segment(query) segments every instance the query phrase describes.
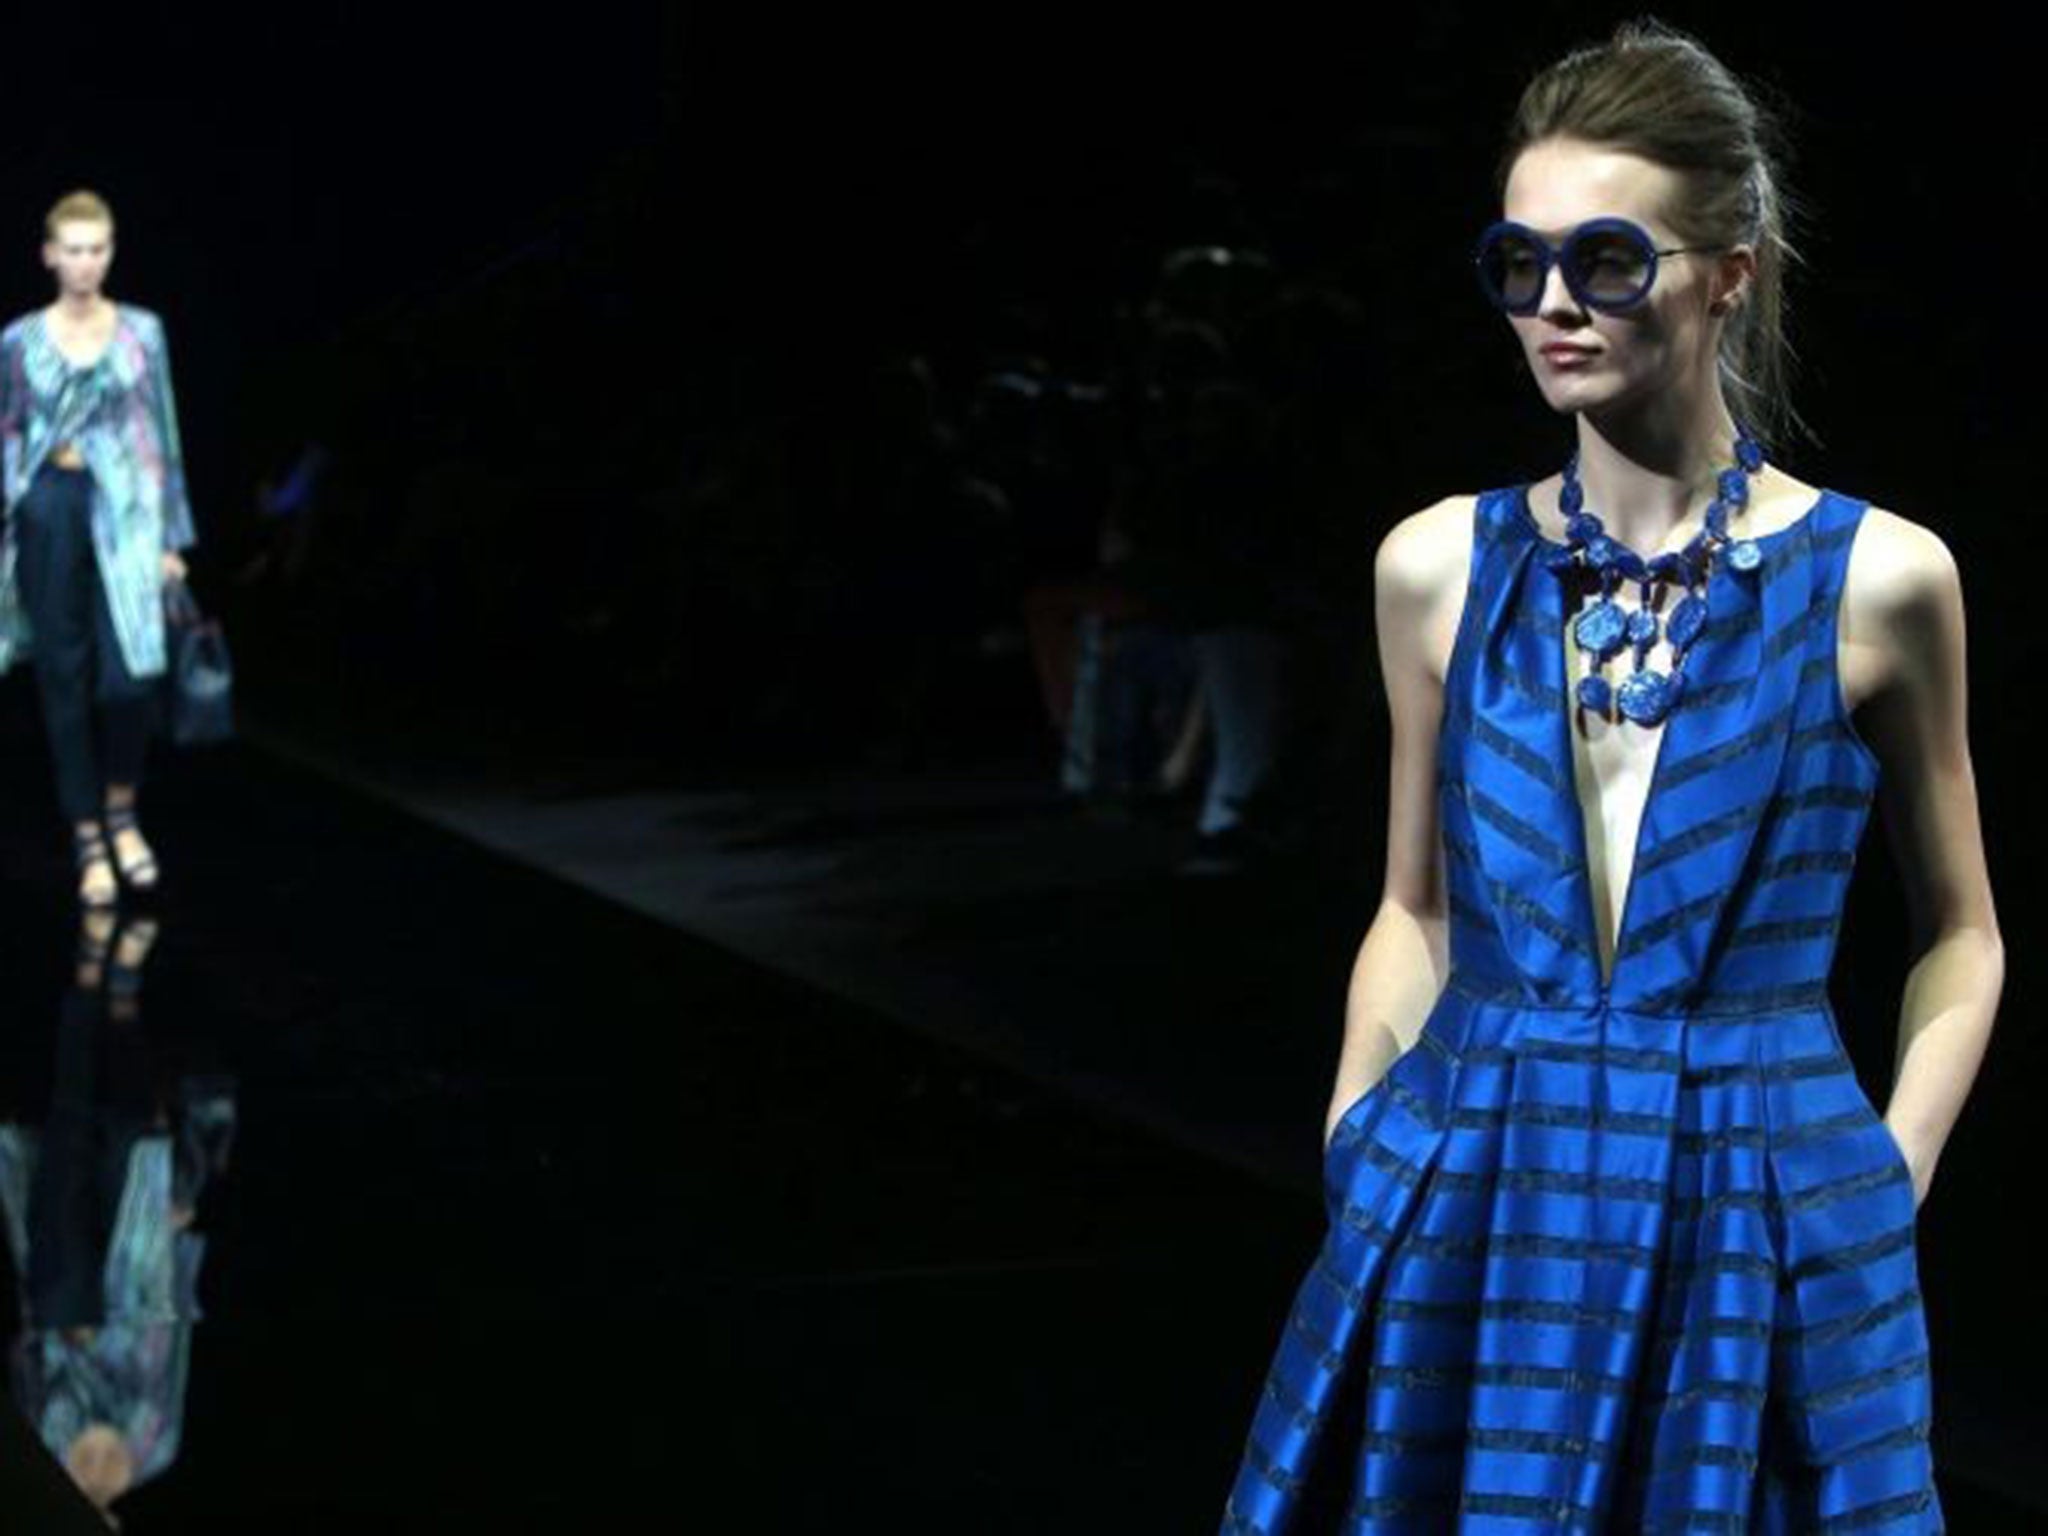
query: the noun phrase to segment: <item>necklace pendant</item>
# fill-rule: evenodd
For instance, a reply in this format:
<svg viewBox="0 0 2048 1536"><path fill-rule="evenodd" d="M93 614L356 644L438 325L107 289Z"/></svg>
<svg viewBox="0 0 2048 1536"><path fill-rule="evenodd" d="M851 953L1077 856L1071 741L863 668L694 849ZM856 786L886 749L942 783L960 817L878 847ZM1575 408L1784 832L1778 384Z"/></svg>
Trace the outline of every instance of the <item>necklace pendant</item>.
<svg viewBox="0 0 2048 1536"><path fill-rule="evenodd" d="M1549 554L1548 567L1581 583L1596 578L1601 599L1571 621L1578 648L1602 664L1629 642L1635 649L1636 671L1614 686L1593 671L1579 680L1575 691L1578 704L1612 721L1611 707L1622 717L1648 727L1666 720L1684 692L1683 664L1690 649L1708 627L1707 580L1717 558L1738 572L1753 572L1762 564L1762 550L1754 539L1728 540L1726 525L1729 511L1749 505L1749 478L1764 466L1762 447L1739 427L1735 447L1736 466L1719 472L1702 530L1682 549L1645 558L1609 536L1597 514L1585 509L1576 452L1566 460L1559 500L1567 525L1567 548ZM1652 587L1661 581L1690 588L1661 624L1671 648L1669 675L1642 665L1658 636L1660 617L1654 609ZM1642 605L1627 613L1611 598L1624 578L1642 584Z"/></svg>
<svg viewBox="0 0 2048 1536"><path fill-rule="evenodd" d="M1658 724L1667 716L1679 696L1680 688L1678 674L1666 675L1650 668L1633 672L1615 691L1616 704L1625 717L1639 724L1647 726Z"/></svg>
<svg viewBox="0 0 2048 1536"><path fill-rule="evenodd" d="M1610 599L1603 598L1578 616L1573 627L1574 637L1581 650L1592 654L1603 661L1620 648L1628 631L1628 619L1621 607Z"/></svg>

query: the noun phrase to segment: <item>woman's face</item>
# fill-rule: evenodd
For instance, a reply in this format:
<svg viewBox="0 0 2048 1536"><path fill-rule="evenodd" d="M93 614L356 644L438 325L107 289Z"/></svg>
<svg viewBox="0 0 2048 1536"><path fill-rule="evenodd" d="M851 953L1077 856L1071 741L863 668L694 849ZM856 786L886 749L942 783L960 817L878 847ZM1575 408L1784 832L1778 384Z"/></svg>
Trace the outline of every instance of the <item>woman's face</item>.
<svg viewBox="0 0 2048 1536"><path fill-rule="evenodd" d="M111 226L100 220L67 220L58 224L55 237L45 242L44 263L55 274L61 294L77 297L89 297L99 292L112 259L113 239Z"/></svg>
<svg viewBox="0 0 2048 1536"><path fill-rule="evenodd" d="M1746 258L1700 253L1660 257L1655 283L1640 304L1618 314L1589 309L1571 293L1554 263L1535 313L1508 316L1546 400L1558 412L1598 411L1679 387L1703 385L1711 380L1722 319L1713 311L1739 280ZM1503 217L1527 225L1557 249L1571 229L1595 217L1624 217L1646 229L1659 251L1689 244L1660 215L1682 191L1677 173L1633 154L1571 138L1539 141L1520 154L1512 167L1503 201Z"/></svg>

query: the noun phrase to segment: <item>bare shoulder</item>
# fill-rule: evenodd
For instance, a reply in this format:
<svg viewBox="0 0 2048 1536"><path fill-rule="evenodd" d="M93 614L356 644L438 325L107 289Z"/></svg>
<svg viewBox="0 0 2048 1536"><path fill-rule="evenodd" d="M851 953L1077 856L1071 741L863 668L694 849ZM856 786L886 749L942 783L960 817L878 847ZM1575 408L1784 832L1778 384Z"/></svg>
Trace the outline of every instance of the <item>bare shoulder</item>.
<svg viewBox="0 0 2048 1536"><path fill-rule="evenodd" d="M1463 602L1475 534L1476 495L1456 493L1399 519L1383 534L1375 556L1375 588L1383 650L1399 646L1418 646L1432 677L1443 678Z"/></svg>
<svg viewBox="0 0 2048 1536"><path fill-rule="evenodd" d="M1852 545L1843 583L1841 619L1844 692L1852 705L1909 679L1916 666L1932 665L1936 657L1960 653L1963 624L1961 574L1949 545L1932 529L1904 515L1872 504L1865 510Z"/></svg>
<svg viewBox="0 0 2048 1536"><path fill-rule="evenodd" d="M1447 586L1461 591L1474 534L1475 495L1455 494L1401 518L1383 534L1376 553L1375 581L1382 598L1405 602L1430 601L1444 597Z"/></svg>
<svg viewBox="0 0 2048 1536"><path fill-rule="evenodd" d="M1947 613L1961 614L1961 574L1949 545L1934 530L1906 516L1872 504L1866 509L1852 547L1844 580L1845 622L1871 637L1895 635L1903 639L1922 633Z"/></svg>

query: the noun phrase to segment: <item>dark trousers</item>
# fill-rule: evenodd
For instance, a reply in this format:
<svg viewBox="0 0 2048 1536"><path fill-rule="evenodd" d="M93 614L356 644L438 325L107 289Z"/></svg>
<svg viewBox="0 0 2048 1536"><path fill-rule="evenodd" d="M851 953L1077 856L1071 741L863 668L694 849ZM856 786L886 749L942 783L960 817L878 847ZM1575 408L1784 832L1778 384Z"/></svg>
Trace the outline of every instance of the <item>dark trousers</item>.
<svg viewBox="0 0 2048 1536"><path fill-rule="evenodd" d="M12 513L17 552L17 582L31 632L31 648L60 806L73 823L100 818L107 783L139 785L158 696L152 682L130 676L121 651L99 571L91 527L92 481L89 471L44 465Z"/></svg>

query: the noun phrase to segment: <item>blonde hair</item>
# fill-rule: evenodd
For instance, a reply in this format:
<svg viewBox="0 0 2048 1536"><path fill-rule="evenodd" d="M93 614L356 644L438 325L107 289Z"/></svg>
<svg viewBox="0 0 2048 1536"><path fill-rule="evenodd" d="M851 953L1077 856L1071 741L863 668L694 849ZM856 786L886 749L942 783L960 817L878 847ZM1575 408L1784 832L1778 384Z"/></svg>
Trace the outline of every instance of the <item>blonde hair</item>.
<svg viewBox="0 0 2048 1536"><path fill-rule="evenodd" d="M89 189L78 189L65 194L50 209L45 218L46 237L53 240L57 238L59 226L67 222L100 222L106 224L111 235L114 224L112 212L106 201L97 193Z"/></svg>

